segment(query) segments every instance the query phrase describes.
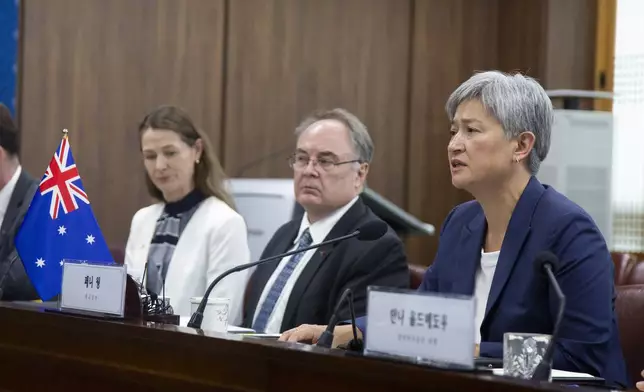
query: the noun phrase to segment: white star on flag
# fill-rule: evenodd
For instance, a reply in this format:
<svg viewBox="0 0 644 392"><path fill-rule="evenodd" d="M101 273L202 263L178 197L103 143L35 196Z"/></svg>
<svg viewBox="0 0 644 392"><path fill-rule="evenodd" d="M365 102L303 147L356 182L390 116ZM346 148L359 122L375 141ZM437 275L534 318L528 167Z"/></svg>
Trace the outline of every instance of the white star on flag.
<svg viewBox="0 0 644 392"><path fill-rule="evenodd" d="M61 265L59 266L63 266L64 263L62 259L59 264Z"/></svg>
<svg viewBox="0 0 644 392"><path fill-rule="evenodd" d="M95 237L93 235L89 234L88 236L87 234L86 240L88 244L93 244L95 241Z"/></svg>
<svg viewBox="0 0 644 392"><path fill-rule="evenodd" d="M65 226L59 226L58 230L58 234L61 235L62 235L66 234L66 230Z"/></svg>
<svg viewBox="0 0 644 392"><path fill-rule="evenodd" d="M41 258L38 258L36 262L37 267L41 268L45 266L45 260Z"/></svg>

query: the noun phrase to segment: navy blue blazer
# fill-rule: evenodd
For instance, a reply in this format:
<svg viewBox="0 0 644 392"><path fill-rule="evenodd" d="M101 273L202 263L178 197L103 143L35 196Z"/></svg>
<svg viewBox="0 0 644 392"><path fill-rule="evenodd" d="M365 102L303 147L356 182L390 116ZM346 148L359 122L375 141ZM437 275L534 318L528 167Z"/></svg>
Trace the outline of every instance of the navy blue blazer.
<svg viewBox="0 0 644 392"><path fill-rule="evenodd" d="M604 238L590 216L580 207L552 188L532 177L513 211L501 249L480 331L481 335L480 353L482 357L502 358L504 332L552 333L558 306L557 297L545 278L535 270L534 259L540 251L549 250L559 257L560 262L556 277L566 297L566 307L552 364L555 369L587 373L604 378L610 384L630 385L621 349L614 309L615 292L612 260ZM476 271L480 263L481 250L485 240L487 225L482 208L478 202L471 201L455 207L447 217L441 230L439 247L434 263L428 269L418 290L445 293L473 295ZM360 326L366 327L361 319Z"/></svg>

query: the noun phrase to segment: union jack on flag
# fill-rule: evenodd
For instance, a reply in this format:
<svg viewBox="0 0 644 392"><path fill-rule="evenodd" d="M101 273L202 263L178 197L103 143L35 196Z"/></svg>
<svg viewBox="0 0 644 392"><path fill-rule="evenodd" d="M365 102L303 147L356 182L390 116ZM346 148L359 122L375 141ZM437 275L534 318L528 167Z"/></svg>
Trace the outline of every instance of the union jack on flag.
<svg viewBox="0 0 644 392"><path fill-rule="evenodd" d="M80 179L79 174L70 152L69 143L67 137L64 137L58 150L54 155L39 186L40 194L44 195L51 192L52 195L49 212L52 219L56 219L59 213L59 209L62 205L65 214L73 211L79 208L77 201L78 198L86 204L90 204L85 192L72 182Z"/></svg>
<svg viewBox="0 0 644 392"><path fill-rule="evenodd" d="M15 245L26 272L42 300L50 300L60 293L62 281L62 267L65 260L104 264L113 264L114 262L94 215L74 160L66 133L44 174L15 238Z"/></svg>

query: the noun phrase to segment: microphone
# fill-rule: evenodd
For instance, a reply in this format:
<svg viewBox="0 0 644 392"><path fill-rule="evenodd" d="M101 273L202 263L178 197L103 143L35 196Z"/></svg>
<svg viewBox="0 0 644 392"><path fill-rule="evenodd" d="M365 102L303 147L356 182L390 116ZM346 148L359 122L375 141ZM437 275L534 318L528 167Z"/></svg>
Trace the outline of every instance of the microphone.
<svg viewBox="0 0 644 392"><path fill-rule="evenodd" d="M355 237L361 241L371 241L381 238L387 231L388 227L386 223L382 221L371 221L361 226L352 233L303 248L276 255L257 261L240 265L226 271L217 277L208 287L197 309L193 314L187 326L193 328L200 328L203 320L203 315L209 296L216 284L229 275L233 273L248 269L258 265L281 259L288 256L324 246L333 244Z"/></svg>
<svg viewBox="0 0 644 392"><path fill-rule="evenodd" d="M143 297L143 292L145 288L145 279L147 271L148 266L148 262L147 260L144 266L143 274L141 280L139 292L140 297Z"/></svg>
<svg viewBox="0 0 644 392"><path fill-rule="evenodd" d="M166 298L165 291L165 278L162 279L161 296L159 300L159 296L156 292L146 290L146 296L143 295L143 291L145 287L146 270L149 275L149 262L146 262L139 291L142 298L142 304L143 312L142 316L145 321L149 321L167 324L180 325L180 316L175 314L173 308ZM156 265L160 277L161 275L160 270L162 266Z"/></svg>
<svg viewBox="0 0 644 392"><path fill-rule="evenodd" d="M546 351L541 361L536 368L531 379L538 381L548 381L551 369L551 364L554 353L555 343L558 337L560 328L564 313L566 301L565 297L554 275L558 265L558 257L549 251L543 251L536 256L535 263L535 267L539 273L545 273L549 281L555 292L559 302L559 306L551 338L546 349Z"/></svg>
<svg viewBox="0 0 644 392"><path fill-rule="evenodd" d="M162 275L162 306L165 311L166 304L165 287L165 279ZM157 264L157 268L159 272L160 277L161 275L160 269L161 271L161 266Z"/></svg>
<svg viewBox="0 0 644 392"><path fill-rule="evenodd" d="M165 293L165 278L162 277L160 265L156 265L157 269L158 275L162 280L161 293L161 298L159 298L159 294L152 291L148 291L147 294L149 304L147 312L150 315L172 315L173 313L172 308L169 304L168 306ZM148 264L146 262L146 267Z"/></svg>
<svg viewBox="0 0 644 392"><path fill-rule="evenodd" d="M347 347L352 351L362 351L362 341L358 338L357 333L356 320L353 297L353 291L348 287L343 293L337 304L325 331L321 335L316 344L317 347L331 348L334 336L334 330L338 322L337 317L342 304L348 300L350 310L353 339L348 343Z"/></svg>

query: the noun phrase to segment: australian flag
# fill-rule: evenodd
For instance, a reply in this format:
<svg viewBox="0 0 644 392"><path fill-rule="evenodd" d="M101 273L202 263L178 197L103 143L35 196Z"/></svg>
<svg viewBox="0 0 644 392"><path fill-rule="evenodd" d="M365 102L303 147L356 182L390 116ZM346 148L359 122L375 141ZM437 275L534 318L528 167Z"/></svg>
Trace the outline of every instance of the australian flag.
<svg viewBox="0 0 644 392"><path fill-rule="evenodd" d="M113 258L99 228L73 158L67 135L65 134L45 173L33 198L15 239L16 248L30 279L41 299L48 300L58 295L61 289L63 260L82 261L90 263L113 264Z"/></svg>

